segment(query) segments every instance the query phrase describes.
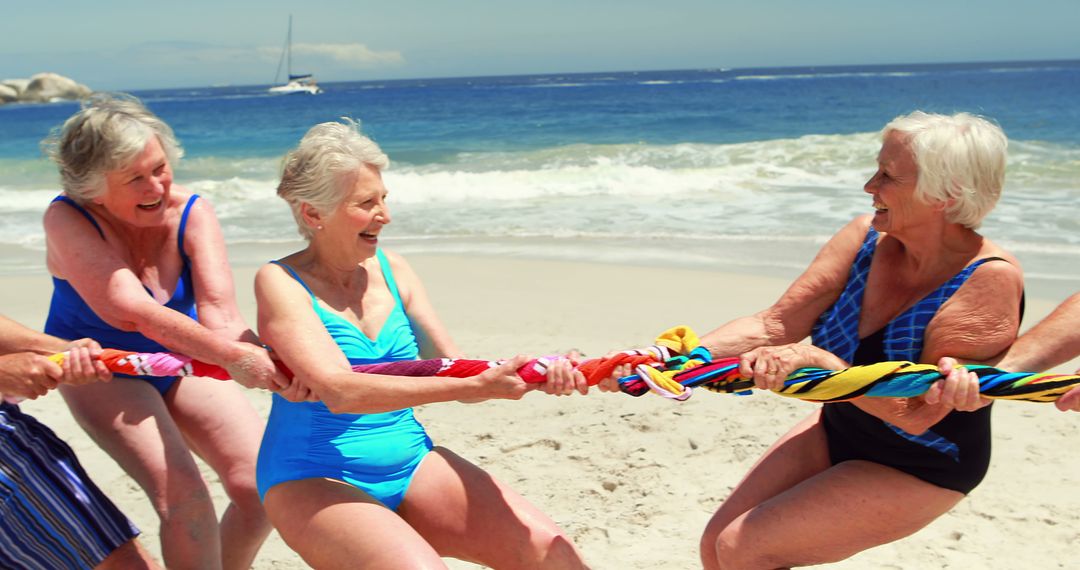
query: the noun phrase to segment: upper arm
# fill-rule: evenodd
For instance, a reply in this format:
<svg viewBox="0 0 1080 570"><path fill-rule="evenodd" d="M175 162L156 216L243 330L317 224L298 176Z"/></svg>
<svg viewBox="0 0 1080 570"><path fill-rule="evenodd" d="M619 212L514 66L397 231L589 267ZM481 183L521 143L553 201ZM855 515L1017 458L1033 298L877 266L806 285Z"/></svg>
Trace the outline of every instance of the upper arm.
<svg viewBox="0 0 1080 570"><path fill-rule="evenodd" d="M200 198L191 206L184 235L184 250L190 260L198 314L203 325L214 330L229 329L232 337L236 337L247 328L237 306L234 283L221 228L212 206L205 198Z"/></svg>
<svg viewBox="0 0 1080 570"><path fill-rule="evenodd" d="M839 297L845 286L858 252L864 240L869 223L869 217L860 217L849 223L832 237L820 251L805 272L798 277L775 304L766 311L773 321L782 323L788 342L797 342L809 335L815 322Z"/></svg>
<svg viewBox="0 0 1080 570"><path fill-rule="evenodd" d="M345 355L334 341L313 309L311 297L303 287L286 273L284 269L274 264L267 264L256 273L255 284L259 333L263 342L293 371L294 375L318 392L320 382L334 372L351 371L351 367Z"/></svg>
<svg viewBox="0 0 1080 570"><path fill-rule="evenodd" d="M108 247L95 227L75 209L63 203L53 203L46 211L44 218L48 266L53 274L69 282L88 305L107 323L121 330L136 330L138 321L161 307L146 291L138 278L128 265L112 248Z"/></svg>
<svg viewBox="0 0 1080 570"><path fill-rule="evenodd" d="M419 277L404 258L392 252L384 250L396 280L404 309L417 334L422 357L441 357L458 358L463 356L438 316L422 282Z"/></svg>
<svg viewBox="0 0 1080 570"><path fill-rule="evenodd" d="M992 359L1005 350L1015 341L1020 322L1020 305L1023 289L1022 271L1013 263L989 261L976 268L967 280L939 310L927 327L922 357L922 362L935 363L943 356L951 356L967 362L984 362Z"/></svg>
<svg viewBox="0 0 1080 570"><path fill-rule="evenodd" d="M846 225L833 236L819 252L805 271L796 279L773 305L751 316L732 321L702 337L702 344L709 347L714 355L723 356L735 355L760 346L784 344L798 342L809 335L816 320L834 303L841 293L869 225L869 216L861 216Z"/></svg>

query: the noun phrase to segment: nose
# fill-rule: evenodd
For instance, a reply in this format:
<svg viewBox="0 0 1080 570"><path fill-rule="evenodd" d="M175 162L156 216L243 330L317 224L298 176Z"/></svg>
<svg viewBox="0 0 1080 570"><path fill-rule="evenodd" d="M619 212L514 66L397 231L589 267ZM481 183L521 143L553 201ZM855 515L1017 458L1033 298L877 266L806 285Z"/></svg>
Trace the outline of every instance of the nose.
<svg viewBox="0 0 1080 570"><path fill-rule="evenodd" d="M375 213L375 220L378 221L384 225L391 224L391 216L390 211L385 201L380 200Z"/></svg>
<svg viewBox="0 0 1080 570"><path fill-rule="evenodd" d="M876 172L864 185L863 189L865 193L871 194L875 192L879 176Z"/></svg>

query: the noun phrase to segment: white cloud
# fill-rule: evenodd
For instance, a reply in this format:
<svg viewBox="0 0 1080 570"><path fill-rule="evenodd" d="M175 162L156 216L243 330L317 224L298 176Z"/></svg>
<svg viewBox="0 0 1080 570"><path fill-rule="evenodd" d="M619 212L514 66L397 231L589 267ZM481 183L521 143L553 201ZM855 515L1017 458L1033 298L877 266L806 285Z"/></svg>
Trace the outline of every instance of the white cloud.
<svg viewBox="0 0 1080 570"><path fill-rule="evenodd" d="M293 55L308 55L320 57L326 57L338 62L358 67L368 67L404 64L405 60L401 53L397 51L378 51L372 50L365 45L356 43L340 44L325 43L319 44L299 43L293 45Z"/></svg>

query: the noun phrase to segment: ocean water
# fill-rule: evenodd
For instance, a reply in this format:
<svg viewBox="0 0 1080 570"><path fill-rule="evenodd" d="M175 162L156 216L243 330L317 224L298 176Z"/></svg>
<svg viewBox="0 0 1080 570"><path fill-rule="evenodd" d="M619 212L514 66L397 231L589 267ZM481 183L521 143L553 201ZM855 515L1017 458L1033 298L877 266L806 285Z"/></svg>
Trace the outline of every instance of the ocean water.
<svg viewBox="0 0 1080 570"><path fill-rule="evenodd" d="M485 254L797 274L831 234L855 215L873 211L861 185L874 173L879 129L895 116L917 109L948 113L966 110L996 119L1010 138L1009 166L1004 197L983 225L983 232L1019 256L1029 278L1060 284L1061 290L1080 289L1080 225L1076 212L1080 187L1080 61L766 69L724 69L328 83L320 96L270 96L262 86L143 91L134 93L174 128L187 154L177 168L176 181L212 199L237 263L261 263L268 243L287 253L297 240L288 208L273 194L280 157L313 124L349 115L390 154L393 165L385 174L394 220L384 234L384 243L403 252ZM41 213L58 188L56 170L40 153L39 141L78 108L74 103L0 106L0 272L44 272Z"/></svg>

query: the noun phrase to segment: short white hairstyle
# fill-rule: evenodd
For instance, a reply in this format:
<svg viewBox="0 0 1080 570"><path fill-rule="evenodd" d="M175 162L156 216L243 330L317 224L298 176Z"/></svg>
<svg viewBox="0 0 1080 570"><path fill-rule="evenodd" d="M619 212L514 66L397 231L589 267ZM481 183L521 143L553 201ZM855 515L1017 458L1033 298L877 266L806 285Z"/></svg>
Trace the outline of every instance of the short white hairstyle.
<svg viewBox="0 0 1080 570"><path fill-rule="evenodd" d="M945 115L916 111L910 114L897 117L887 124L881 132L883 141L891 132L902 134L912 152L918 169L916 196L925 202L952 202L946 209L947 220L973 229L978 228L985 217L994 207L999 199L1004 185L1007 149L1007 139L1001 128L988 119L968 113Z"/></svg>
<svg viewBox="0 0 1080 570"><path fill-rule="evenodd" d="M172 130L165 122L151 112L136 98L130 95L105 93L94 95L84 101L81 109L42 142L43 149L57 165L65 193L78 202L86 203L106 193L105 176L107 172L127 167L144 149L152 137L157 138L170 164L174 166L183 155L183 151Z"/></svg>
<svg viewBox="0 0 1080 570"><path fill-rule="evenodd" d="M361 133L358 122L344 116L340 122L321 123L311 128L303 137L297 147L287 153L283 161L281 179L276 193L289 204L301 235L309 241L314 233L304 222L301 211L302 204L307 204L321 214L327 214L336 208L346 196L347 187L344 183L353 174L367 165L383 170L389 167L389 159L376 143Z"/></svg>

